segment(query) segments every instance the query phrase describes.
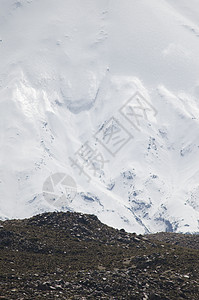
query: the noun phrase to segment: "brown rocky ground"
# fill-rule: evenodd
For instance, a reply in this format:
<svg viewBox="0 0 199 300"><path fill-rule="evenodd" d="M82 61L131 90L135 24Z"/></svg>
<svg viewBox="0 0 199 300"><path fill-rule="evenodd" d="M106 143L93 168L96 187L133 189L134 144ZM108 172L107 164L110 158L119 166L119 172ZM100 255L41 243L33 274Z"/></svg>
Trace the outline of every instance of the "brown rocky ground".
<svg viewBox="0 0 199 300"><path fill-rule="evenodd" d="M23 220L11 220L0 223L0 299L89 299L166 299L199 299L199 235L185 235L166 233L159 233L155 235L144 236L128 233L123 230L117 230L104 225L94 216L68 212L66 213L47 213Z"/></svg>
<svg viewBox="0 0 199 300"><path fill-rule="evenodd" d="M187 247L193 249L198 249L199 251L199 235L185 234L173 233L159 232L161 233L152 234L148 235L148 238L152 240L157 240L161 241L165 243L173 244L174 245L178 245L183 247Z"/></svg>

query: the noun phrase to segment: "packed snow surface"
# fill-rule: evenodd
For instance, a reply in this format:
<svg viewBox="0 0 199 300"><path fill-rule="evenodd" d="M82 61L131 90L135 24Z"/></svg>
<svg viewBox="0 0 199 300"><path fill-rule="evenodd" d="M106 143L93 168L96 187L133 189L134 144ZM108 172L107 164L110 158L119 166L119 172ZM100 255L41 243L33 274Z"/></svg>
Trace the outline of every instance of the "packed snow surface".
<svg viewBox="0 0 199 300"><path fill-rule="evenodd" d="M0 218L23 218L47 211L62 210L80 211L97 215L99 219L109 225L139 233L163 231L190 232L199 232L199 20L199 0L15 0L0 0Z"/></svg>

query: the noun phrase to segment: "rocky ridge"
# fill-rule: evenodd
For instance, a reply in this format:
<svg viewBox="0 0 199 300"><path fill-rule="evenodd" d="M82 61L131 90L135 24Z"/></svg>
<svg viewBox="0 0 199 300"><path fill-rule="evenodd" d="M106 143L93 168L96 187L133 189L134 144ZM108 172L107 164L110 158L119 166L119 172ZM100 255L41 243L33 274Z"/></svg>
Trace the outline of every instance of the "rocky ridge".
<svg viewBox="0 0 199 300"><path fill-rule="evenodd" d="M47 213L23 220L11 220L0 222L0 299L106 299L169 299L198 299L199 291L199 255L198 246L199 236L178 235L159 233L155 235L138 235L109 227L101 223L96 216L69 212L65 213Z"/></svg>

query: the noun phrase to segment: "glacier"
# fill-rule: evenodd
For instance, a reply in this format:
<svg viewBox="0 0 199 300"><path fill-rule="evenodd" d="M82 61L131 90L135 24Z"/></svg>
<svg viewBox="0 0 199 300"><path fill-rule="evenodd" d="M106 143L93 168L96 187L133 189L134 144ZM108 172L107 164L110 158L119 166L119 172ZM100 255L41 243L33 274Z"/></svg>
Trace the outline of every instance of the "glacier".
<svg viewBox="0 0 199 300"><path fill-rule="evenodd" d="M0 5L0 212L0 219L24 218L47 211L66 210L95 214L102 222L117 228L123 228L129 232L144 233L163 231L199 233L199 21L199 4L197 0L93 0L58 0L1 0ZM63 201L47 201L43 191L51 193L50 188L44 184L52 181L54 174L65 174L74 180L76 192L74 197L70 197L70 183L66 190L68 197L64 196L66 186L57 188Z"/></svg>

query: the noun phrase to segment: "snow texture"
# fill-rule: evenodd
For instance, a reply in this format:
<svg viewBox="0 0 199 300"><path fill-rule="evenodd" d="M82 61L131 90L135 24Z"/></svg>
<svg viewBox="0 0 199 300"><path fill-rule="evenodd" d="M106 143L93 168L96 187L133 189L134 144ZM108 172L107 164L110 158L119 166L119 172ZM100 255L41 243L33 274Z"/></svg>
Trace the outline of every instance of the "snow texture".
<svg viewBox="0 0 199 300"><path fill-rule="evenodd" d="M97 215L102 222L115 227L138 233L164 231L187 232L199 232L199 54L199 0L58 0L0 0L0 218L23 218L47 211L62 210L78 211ZM60 205L47 200L43 192L47 178L57 173L66 174L75 181L77 188L75 197L63 197ZM61 183L52 182L62 196L64 192L70 193L70 183L66 186Z"/></svg>

